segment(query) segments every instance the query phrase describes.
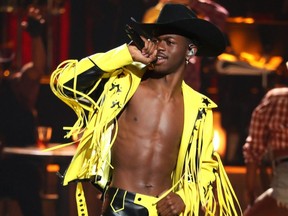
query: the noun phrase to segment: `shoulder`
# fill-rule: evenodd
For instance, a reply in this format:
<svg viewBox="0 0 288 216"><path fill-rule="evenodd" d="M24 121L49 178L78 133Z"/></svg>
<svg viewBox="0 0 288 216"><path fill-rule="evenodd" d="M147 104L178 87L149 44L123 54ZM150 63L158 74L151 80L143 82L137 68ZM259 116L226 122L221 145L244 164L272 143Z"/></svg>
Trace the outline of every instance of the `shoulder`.
<svg viewBox="0 0 288 216"><path fill-rule="evenodd" d="M288 87L280 87L278 88L274 88L268 91L266 95L267 97L271 96L269 97L274 96L283 96L288 95Z"/></svg>
<svg viewBox="0 0 288 216"><path fill-rule="evenodd" d="M189 100L194 104L200 106L198 107L209 108L216 108L217 106L217 104L208 97L205 95L196 91L193 89L188 85L184 82L183 82L182 86L184 94L184 97L187 97L187 100Z"/></svg>
<svg viewBox="0 0 288 216"><path fill-rule="evenodd" d="M256 108L255 107L254 113L263 113L268 110L274 109L276 105L277 106L283 106L280 104L284 103L288 104L288 88L286 87L282 87L280 88L274 88L270 90L266 93L261 101Z"/></svg>
<svg viewBox="0 0 288 216"><path fill-rule="evenodd" d="M285 99L287 100L288 98L288 87L277 87L279 88L274 88L270 90L266 93L264 97L264 101L268 101L279 100L280 98Z"/></svg>

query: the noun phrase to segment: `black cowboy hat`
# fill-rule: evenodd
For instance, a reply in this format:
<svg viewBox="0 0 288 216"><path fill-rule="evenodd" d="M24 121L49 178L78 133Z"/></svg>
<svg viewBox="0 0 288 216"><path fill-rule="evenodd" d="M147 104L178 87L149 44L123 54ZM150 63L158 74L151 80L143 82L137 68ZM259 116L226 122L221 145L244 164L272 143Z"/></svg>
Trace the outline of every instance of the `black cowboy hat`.
<svg viewBox="0 0 288 216"><path fill-rule="evenodd" d="M136 26L137 29L140 29L148 35L158 36L164 34L178 34L186 37L192 40L198 46L197 56L217 56L225 50L226 44L224 36L220 30L213 24L205 20L198 18L195 13L188 8L184 5L180 4L171 4L169 3L164 6L160 13L156 23L141 23L136 21L132 18L133 23L132 24Z"/></svg>

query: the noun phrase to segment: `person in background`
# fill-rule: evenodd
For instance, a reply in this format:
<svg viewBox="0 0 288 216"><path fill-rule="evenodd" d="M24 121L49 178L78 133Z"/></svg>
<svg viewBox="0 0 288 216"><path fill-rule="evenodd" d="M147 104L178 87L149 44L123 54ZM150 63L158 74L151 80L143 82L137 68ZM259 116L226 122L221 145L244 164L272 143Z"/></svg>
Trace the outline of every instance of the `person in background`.
<svg viewBox="0 0 288 216"><path fill-rule="evenodd" d="M249 134L243 147L243 153L246 165L246 176L247 198L248 206L244 212L244 216L284 216L288 215L288 130L288 70L287 72L288 62L283 62L276 72L277 76L275 88L268 91L258 106L254 109L251 120L249 130ZM257 169L261 166L264 156L266 156L271 159L273 172L272 177L271 187L258 196L255 191L257 176Z"/></svg>
<svg viewBox="0 0 288 216"><path fill-rule="evenodd" d="M216 211L226 215L238 215L234 203L237 199L220 159L213 147L213 124L212 109L217 106L213 101L189 87L183 80L185 70L193 56L217 56L225 50L225 40L221 31L210 22L198 18L192 11L182 4L165 4L155 24L146 24L131 20L131 26L146 32L151 38L142 37L144 47L137 47L134 43L124 44L107 52L94 54L80 60L67 60L60 64L50 77L51 89L57 96L72 108L79 117L74 126L69 128L67 137L84 131L75 155L64 175L63 184L77 182L76 197L79 215L87 215L87 211L81 181L90 181L104 191L102 216L123 215L160 216L179 215L199 215L201 206L206 215L215 215Z"/></svg>
<svg viewBox="0 0 288 216"><path fill-rule="evenodd" d="M0 139L1 149L6 146L10 147L15 146L24 146L35 145L36 139L37 111L35 107L40 85L40 80L45 71L46 63L46 53L42 37L43 30L45 21L39 8L29 7L27 16L28 18L27 22L23 22L23 26L31 36L32 54L32 62L25 64L19 71L13 67L13 61L15 53L8 47L2 47L0 50L0 98L1 102L0 111ZM39 167L35 161L25 158L11 158L1 154L0 167L0 196L13 198L17 200L24 216L42 216L42 207L40 194L41 186L41 174L39 171Z"/></svg>

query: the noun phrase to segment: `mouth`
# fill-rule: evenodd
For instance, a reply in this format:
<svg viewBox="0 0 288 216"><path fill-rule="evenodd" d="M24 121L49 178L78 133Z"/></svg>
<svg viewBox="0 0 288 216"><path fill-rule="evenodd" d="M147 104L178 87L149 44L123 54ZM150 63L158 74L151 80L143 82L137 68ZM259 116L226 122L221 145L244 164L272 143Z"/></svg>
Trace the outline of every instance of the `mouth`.
<svg viewBox="0 0 288 216"><path fill-rule="evenodd" d="M162 54L158 54L157 56L156 63L159 64L160 64L167 60L167 56Z"/></svg>

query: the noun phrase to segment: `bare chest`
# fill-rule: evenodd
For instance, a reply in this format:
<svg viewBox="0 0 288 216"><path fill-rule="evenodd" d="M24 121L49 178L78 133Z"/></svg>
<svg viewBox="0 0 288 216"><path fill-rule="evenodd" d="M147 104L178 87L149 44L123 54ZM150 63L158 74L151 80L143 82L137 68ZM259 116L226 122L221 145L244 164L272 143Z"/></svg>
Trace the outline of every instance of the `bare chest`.
<svg viewBox="0 0 288 216"><path fill-rule="evenodd" d="M184 118L184 107L182 98L176 99L164 100L161 98L149 96L146 95L145 98L139 97L132 98L127 107L122 114L120 118L120 123L128 126L138 131L143 136L154 138L165 139L169 139L176 140L180 138L182 134Z"/></svg>
<svg viewBox="0 0 288 216"><path fill-rule="evenodd" d="M117 137L112 149L112 164L114 168L113 175L113 184L119 187L150 194L156 194L163 191L171 186L171 172L174 170L176 163L183 130L184 109L182 97L170 100L166 100L156 97L151 94L135 94L118 118L118 130ZM152 191L147 192L147 184Z"/></svg>

